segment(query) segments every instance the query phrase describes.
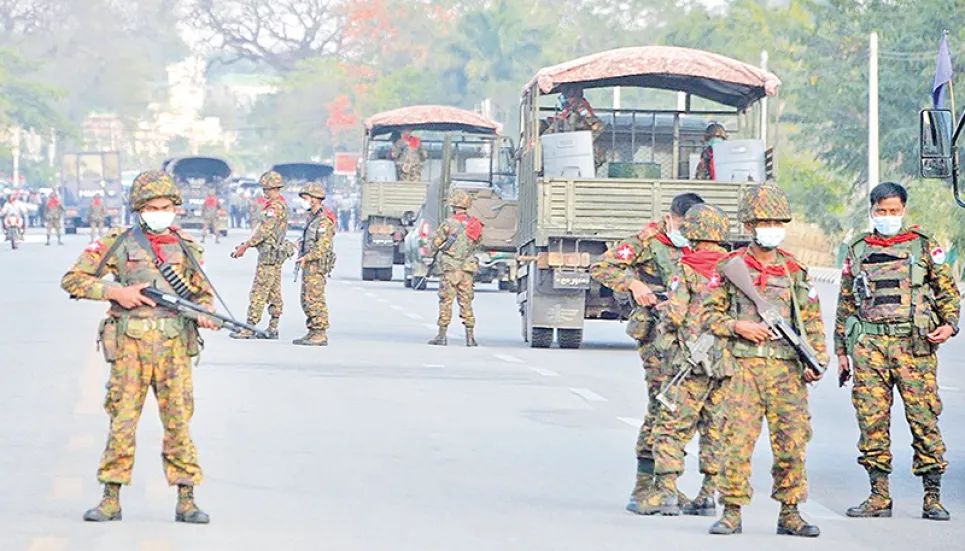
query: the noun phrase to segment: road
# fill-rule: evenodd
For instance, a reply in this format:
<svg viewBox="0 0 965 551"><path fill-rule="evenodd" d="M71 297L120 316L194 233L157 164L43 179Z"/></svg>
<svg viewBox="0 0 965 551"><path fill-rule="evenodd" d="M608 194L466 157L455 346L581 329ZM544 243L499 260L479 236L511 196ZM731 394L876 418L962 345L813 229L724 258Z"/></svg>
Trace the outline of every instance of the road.
<svg viewBox="0 0 965 551"><path fill-rule="evenodd" d="M34 234L20 251L0 250L0 284L3 290L0 341L5 367L0 392L0 467L7 477L0 495L0 550L5 551L435 550L613 550L660 548L881 550L886 549L961 549L965 534L965 369L965 337L943 347L941 377L945 412L942 418L951 465L945 480L945 503L954 518L946 524L920 520L921 485L910 473L910 438L901 414L895 421L895 519L844 519L842 511L866 497L868 481L855 460L856 425L848 394L829 379L812 390L814 433L808 462L811 496L804 512L824 530L817 542L774 535L778 505L769 498L769 451L762 437L754 461L755 500L745 511L743 536L709 537L710 518L642 518L622 511L634 474L633 446L646 392L638 360L619 322L589 324L583 350L532 350L521 341L514 296L483 285L476 297L479 349L461 347L462 328L451 328L449 348L428 347L424 342L434 334L435 292L405 290L400 282L360 282L358 234L337 236L338 262L328 293L333 326L328 348L294 347L288 342L304 333L303 319L289 265L284 280L286 307L279 342L230 340L225 332L209 333L201 362L195 369L196 411L192 429L206 476L197 500L213 517L208 527L174 524L175 491L165 485L159 459L161 431L153 398L148 398L141 424L134 483L122 491L124 521L107 525L85 524L79 517L101 497L95 474L108 423L102 404L107 371L93 343L103 304L70 301L59 287L60 276L86 244L84 236L67 236L64 247L45 247ZM255 254L234 262L227 256L242 234L235 232L222 245L208 244L205 266L234 313L243 317ZM700 484L693 452L680 486L691 496ZM819 285L827 317L833 314L835 288Z"/></svg>

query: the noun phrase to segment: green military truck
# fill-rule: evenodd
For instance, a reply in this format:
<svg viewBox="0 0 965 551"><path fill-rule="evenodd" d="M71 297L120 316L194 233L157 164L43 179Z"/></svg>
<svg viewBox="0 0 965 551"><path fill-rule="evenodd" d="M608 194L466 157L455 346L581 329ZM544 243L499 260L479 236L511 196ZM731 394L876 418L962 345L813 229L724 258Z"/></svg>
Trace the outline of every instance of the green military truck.
<svg viewBox="0 0 965 551"><path fill-rule="evenodd" d="M736 213L743 190L771 176L775 160L767 131L767 97L776 95L781 82L776 76L758 68L715 54L686 48L651 46L606 51L540 70L524 89L520 103L521 149L518 154L519 204L517 295L524 339L534 348L550 348L555 336L561 348L580 348L585 320L625 320L631 311L630 297L610 290L590 278L589 267L615 243L640 231L649 221L661 221L675 195L692 191L728 212L732 225L730 243L742 242ZM560 118L561 105L554 96L564 90L587 90L599 96L597 89L620 87L623 97L641 104L663 102L661 108L636 108L628 105L594 110L603 130L596 137L589 131L560 132L554 125ZM716 169L715 180L697 180L695 174L704 146L704 132L711 121L724 125L730 133L728 141L713 146Z"/></svg>
<svg viewBox="0 0 965 551"><path fill-rule="evenodd" d="M451 169L444 160L443 144L447 135L455 133L469 135L498 136L498 124L476 113L453 107L434 105L420 105L401 108L376 114L365 121L362 157L359 166L358 179L361 191L360 219L362 231L362 247L361 274L363 280L391 281L393 264L404 264L404 238L415 219L414 215L425 202L429 183ZM404 131L416 132L427 157L419 181L404 181L391 154L394 143Z"/></svg>
<svg viewBox="0 0 965 551"><path fill-rule="evenodd" d="M92 152L76 152L64 154L61 159L62 177L61 194L65 208L64 219L64 231L68 234L76 234L81 226L89 225L90 206L95 196L100 195L107 211L107 218L104 223L109 227L123 222L124 197L122 180L121 153L114 151L94 151Z"/></svg>

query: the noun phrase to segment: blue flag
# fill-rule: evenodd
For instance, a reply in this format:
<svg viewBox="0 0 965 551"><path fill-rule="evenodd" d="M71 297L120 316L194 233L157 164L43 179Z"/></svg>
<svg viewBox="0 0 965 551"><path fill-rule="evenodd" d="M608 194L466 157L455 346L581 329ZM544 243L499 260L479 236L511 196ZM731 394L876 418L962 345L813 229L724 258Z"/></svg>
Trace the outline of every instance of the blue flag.
<svg viewBox="0 0 965 551"><path fill-rule="evenodd" d="M944 108L947 88L952 80L953 74L952 62L950 52L948 41L947 32L943 34L940 44L935 74L932 89L932 96L934 107L938 110Z"/></svg>

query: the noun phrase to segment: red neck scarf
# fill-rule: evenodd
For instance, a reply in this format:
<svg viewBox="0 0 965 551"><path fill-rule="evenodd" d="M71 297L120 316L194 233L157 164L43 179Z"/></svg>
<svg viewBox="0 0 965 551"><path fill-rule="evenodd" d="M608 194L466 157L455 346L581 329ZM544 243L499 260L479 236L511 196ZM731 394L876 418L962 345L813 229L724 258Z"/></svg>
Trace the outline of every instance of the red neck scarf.
<svg viewBox="0 0 965 551"><path fill-rule="evenodd" d="M733 252L730 256L734 256L741 255L748 267L758 272L759 274L755 283L763 291L769 276L773 276L777 277L788 276L793 273L801 271L801 266L794 260L791 254L781 249L777 249L778 254L778 258L784 257L784 264L772 264L765 266L756 258L752 256L747 248Z"/></svg>
<svg viewBox="0 0 965 551"><path fill-rule="evenodd" d="M684 264L689 266L702 276L708 279L712 277L716 270L717 265L727 256L727 252L723 250L697 250L685 254L681 261Z"/></svg>
<svg viewBox="0 0 965 551"><path fill-rule="evenodd" d="M920 237L920 235L912 231L909 231L889 237L884 237L876 233L871 234L865 237L864 241L870 245L885 247L889 247L896 244L911 241ZM912 228L918 228L918 226L912 226Z"/></svg>
<svg viewBox="0 0 965 551"><path fill-rule="evenodd" d="M218 203L217 197L213 196L208 196L205 200L205 201L204 205L209 208L213 208L217 207Z"/></svg>
<svg viewBox="0 0 965 551"><path fill-rule="evenodd" d="M324 215L331 221L331 223L337 226L337 217L335 212L328 208L323 206Z"/></svg>
<svg viewBox="0 0 965 551"><path fill-rule="evenodd" d="M149 242L154 253L160 262L167 262L167 257L163 252L162 245L176 244L179 242L175 232L176 228L170 227L168 233L160 234L155 234L148 232L144 232Z"/></svg>
<svg viewBox="0 0 965 551"><path fill-rule="evenodd" d="M60 204L59 200L57 198L51 197L50 199L49 197L47 204L47 208L50 209L58 207Z"/></svg>
<svg viewBox="0 0 965 551"><path fill-rule="evenodd" d="M95 198L94 200L93 198L92 205L95 206L100 206L101 204L101 199L97 198Z"/></svg>
<svg viewBox="0 0 965 551"><path fill-rule="evenodd" d="M467 236L474 242L478 241L482 235L483 227L481 221L474 217L468 216L468 214L461 212L453 215L453 218L465 224L465 231Z"/></svg>

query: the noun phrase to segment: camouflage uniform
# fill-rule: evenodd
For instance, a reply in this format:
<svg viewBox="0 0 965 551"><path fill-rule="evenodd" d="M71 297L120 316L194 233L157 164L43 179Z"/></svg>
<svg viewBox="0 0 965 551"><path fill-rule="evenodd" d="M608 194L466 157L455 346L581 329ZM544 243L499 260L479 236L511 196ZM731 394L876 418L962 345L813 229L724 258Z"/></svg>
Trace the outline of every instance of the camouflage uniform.
<svg viewBox="0 0 965 551"><path fill-rule="evenodd" d="M193 503L193 486L201 482L202 474L194 444L189 434L189 426L194 410L191 358L200 352L196 323L166 309L144 306L128 310L113 302L102 325L98 341L111 368L104 408L110 416L110 435L100 463L98 478L105 486L104 501L85 515L85 521L120 520L119 486L130 484L135 454L135 433L146 395L153 387L165 433L163 442L162 461L168 484L180 487L176 520L207 523L207 516ZM150 252L141 247L127 229L110 230L105 238L89 245L62 279L61 285L74 299L107 300L107 288L152 283L166 293L177 294L157 267ZM213 292L207 281L188 258L185 250L201 263L202 248L188 235L179 233L155 234L144 232L157 257L168 263L198 304L213 305ZM168 175L158 170L138 175L131 188L131 206L138 211L151 199L166 197L181 205L180 193ZM102 281L105 272L113 275L115 281Z"/></svg>
<svg viewBox="0 0 965 551"><path fill-rule="evenodd" d="M568 90L564 93L565 103L563 109L558 118L559 129L555 128L557 125L554 120L554 126L549 132L557 131L564 132L587 131L591 132L593 142L595 167L600 168L606 161L606 154L601 140L605 127L601 119L597 116L587 100L583 97L582 91L578 90Z"/></svg>
<svg viewBox="0 0 965 551"><path fill-rule="evenodd" d="M335 213L322 205L316 213L309 211L301 242L301 254L299 258L304 260L302 272L301 304L306 317L308 333L305 337L293 340L293 344L306 345L326 345L328 341L326 332L329 327L329 318L325 295L326 280L334 267L334 238L337 224ZM325 200L325 189L317 184L310 184L300 192L300 196L314 197L321 200Z"/></svg>
<svg viewBox="0 0 965 551"><path fill-rule="evenodd" d="M743 338L734 330L738 321L761 322L754 303L725 278L710 284L704 302L704 322L715 335L727 339L728 352L734 357L736 364L731 383L726 426L724 437L729 447L719 479L720 500L725 506L724 516L711 529L711 533L724 534L739 532L741 528L740 506L749 504L753 493L749 481L753 450L760 434L762 417L767 420L773 457L772 474L773 479L772 498L782 503L777 533L814 537L821 533L817 527L803 522L796 505L807 500L807 487L805 464L806 447L812 436L807 390L800 361L795 351L780 338L757 344ZM808 276L806 268L779 248L775 264L764 266L754 257L752 248L741 248L728 256L742 256L762 296L780 310L783 317L793 323L814 349L822 365L827 365L828 357L818 295ZM791 221L790 207L783 191L769 183L751 188L742 199L739 215L742 224L763 220Z"/></svg>
<svg viewBox="0 0 965 551"><path fill-rule="evenodd" d="M220 234L218 230L219 219L218 210L218 204L216 198L214 204L210 204L209 200L215 197L210 195L205 201L202 211L202 219L203 223L202 236L202 242L204 242L208 233L214 234L216 243L220 243Z"/></svg>
<svg viewBox="0 0 965 551"><path fill-rule="evenodd" d="M714 167L713 150L713 145L728 138L725 128L718 123L711 123L706 130L705 137L707 144L701 153L695 176L697 180L714 180L716 175Z"/></svg>
<svg viewBox="0 0 965 551"><path fill-rule="evenodd" d="M939 501L940 479L946 468L945 447L938 424L942 406L938 391L936 346L927 341L927 334L941 325L959 326L960 294L940 243L913 227L889 239L876 234L864 234L850 244L842 277L835 326L835 350L838 355L849 355L853 360L853 382L852 399L860 431L858 462L868 471L872 487L871 496L862 504L848 510L848 516L891 516L892 502L889 494L888 477L892 470L890 423L895 387L900 394L913 441L913 474L922 477L926 489L923 516L945 521L950 517Z"/></svg>
<svg viewBox="0 0 965 551"><path fill-rule="evenodd" d="M638 234L622 241L609 249L590 269L591 276L605 286L617 292L628 293L630 285L635 279L643 282L655 293L666 292L675 279L679 282L678 264L685 251L672 245L666 234L665 224L651 223ZM636 442L637 472L637 481L626 509L637 513L637 505L650 490L654 466L652 452L653 445L652 430L660 405L656 398L664 384L674 375L672 369L662 361L661 352L654 346L654 322L652 309L634 304L627 330L628 335L636 340L646 377L648 398L647 411Z"/></svg>
<svg viewBox="0 0 965 551"><path fill-rule="evenodd" d="M428 156L425 150L420 144L416 147L411 147L405 138L401 138L394 143L391 154L398 167L400 181L413 182L420 182L422 179L422 170Z"/></svg>
<svg viewBox="0 0 965 551"><path fill-rule="evenodd" d="M465 327L467 346L475 346L474 332L475 320L472 309L472 302L474 294L474 278L478 268L478 261L475 256L477 244L481 236L481 224L478 219L467 215L465 211L471 206L471 198L468 193L462 190L455 190L450 197L449 204L457 212L441 224L434 234L430 248L429 256L435 259L438 255L437 263L441 276L438 294L439 298L438 335L428 342L435 345L445 345L447 328L451 321L454 298L459 302L459 313ZM442 251L443 246L449 247Z"/></svg>
<svg viewBox="0 0 965 551"><path fill-rule="evenodd" d="M95 230L96 232L96 237L99 239L103 236L104 226L107 216L107 209L98 195L91 205L89 213L90 227L90 239L92 243L95 238Z"/></svg>
<svg viewBox="0 0 965 551"><path fill-rule="evenodd" d="M245 246L258 248L258 260L255 274L249 297L249 306L247 314L247 323L255 327L260 321L267 304L270 319L267 331L273 338L277 338L279 320L283 310L283 301L281 283L282 268L285 261L294 254L294 247L285 240L288 226L289 209L280 195L277 199L268 199L259 216L259 221ZM265 189L280 188L284 186L282 176L272 170L261 176L260 185ZM234 338L252 338L254 335L244 329L230 334Z"/></svg>
<svg viewBox="0 0 965 551"><path fill-rule="evenodd" d="M46 242L49 246L51 236L55 234L57 236L58 244L62 244L62 225L61 220L65 212L63 205L53 194L48 200L44 215L46 228Z"/></svg>
<svg viewBox="0 0 965 551"><path fill-rule="evenodd" d="M647 514L661 513L667 515L679 515L681 505L676 480L684 470L685 446L699 430L700 436L699 467L704 479L699 495L692 503L684 503L684 514L713 515L715 510L714 496L717 476L723 460L723 432L728 381L732 371L732 360L718 343L709 353L714 365L711 369L689 365L685 344L696 342L707 330L699 321L702 316L703 299L709 282L720 277L713 269L728 253L716 243L724 239L728 230L728 218L719 208L702 203L689 209L681 226L682 234L694 243L704 242L700 249L688 254L682 259L679 283L669 294L669 299L662 307L655 343L668 365L668 370L677 373L689 367L691 372L673 388L664 387L662 392L675 402L675 412L666 407L659 408L653 427L654 486L656 490L640 506L640 512Z"/></svg>

